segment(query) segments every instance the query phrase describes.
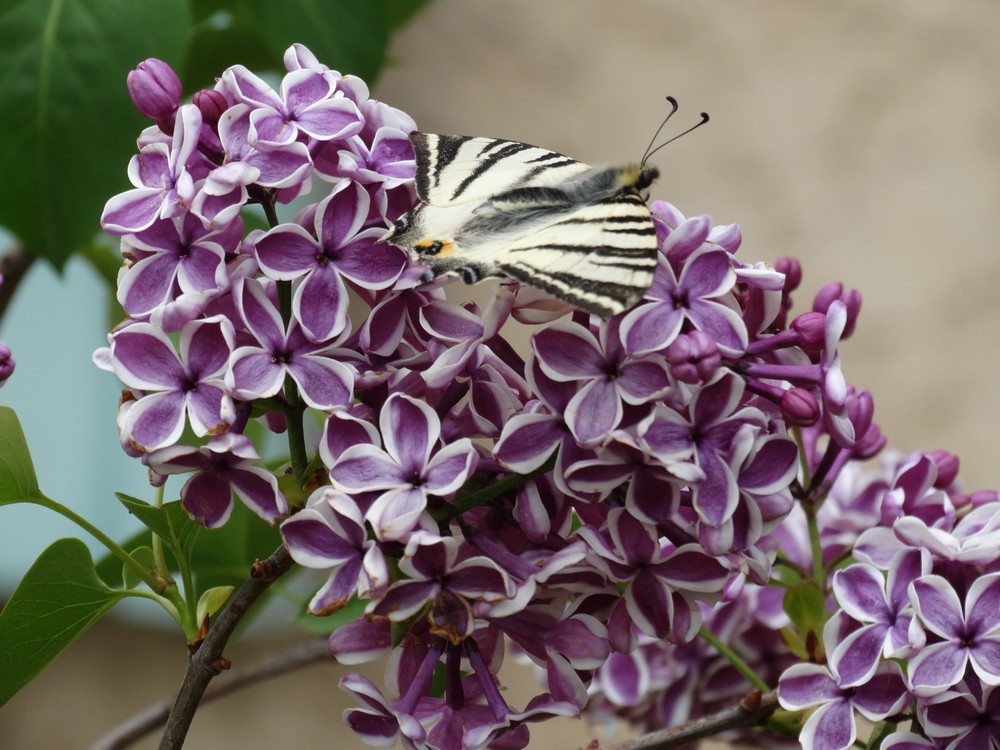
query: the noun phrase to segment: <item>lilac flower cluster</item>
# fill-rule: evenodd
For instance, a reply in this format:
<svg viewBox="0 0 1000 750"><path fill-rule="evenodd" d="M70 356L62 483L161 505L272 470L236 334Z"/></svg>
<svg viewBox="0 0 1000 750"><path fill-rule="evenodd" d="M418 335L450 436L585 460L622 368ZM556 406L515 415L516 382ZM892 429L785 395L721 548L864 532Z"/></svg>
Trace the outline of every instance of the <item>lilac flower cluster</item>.
<svg viewBox="0 0 1000 750"><path fill-rule="evenodd" d="M835 571L830 584L836 608L822 632L826 664L798 664L788 669L780 679L781 704L788 710L813 709L800 738L804 747L849 748L856 738L854 709L871 720L913 720L911 731L891 733L881 745L883 750L911 748L986 748L1000 746L1000 705L991 695L1000 678L1000 500L996 492L962 493L957 482L958 458L943 452L931 452L896 460L875 476L865 478L854 463L842 469L818 518L823 559L827 564L850 554L851 564ZM801 534L801 516L793 515L788 522L788 536ZM811 566L810 553L800 548L794 556Z"/></svg>
<svg viewBox="0 0 1000 750"><path fill-rule="evenodd" d="M847 747L855 740L854 709L875 720L898 715L912 702L922 734L900 735L885 747L944 747L957 738L987 736L1000 677L1000 545L996 496L957 493L957 461L945 454L919 454L869 481L858 467L884 447L869 393L846 386L837 347L854 329L861 297L834 284L822 289L808 313L789 315L802 269L785 258L774 267L737 261L740 229L681 214L664 201L650 205L661 246L656 277L643 302L608 321L598 320L512 282L500 284L486 306L448 301L442 279L421 283L422 268L380 237L414 202L410 117L369 97L363 81L326 69L301 45L294 45L277 91L241 65L226 70L216 85L181 105L181 83L165 63L148 59L128 77L133 102L156 124L142 132L128 174L134 188L108 200L101 224L122 243L118 298L128 316L94 358L127 386L117 417L123 448L148 466L155 484L184 473L181 501L192 518L211 529L226 523L236 497L280 531L295 562L328 575L308 609L326 616L361 598L366 615L334 631L329 648L346 665L389 655L384 687L350 673L340 683L359 703L344 719L370 745L421 748L524 747L529 722L560 716L619 714L653 729L730 704L750 687L730 660L710 643L725 644L765 685L780 683L785 708L814 710L801 735L805 747ZM788 578L829 572L853 551L855 562L831 578L838 610L807 654L794 652L776 634L790 623L780 604ZM290 472L309 499L289 503L246 431L251 418L289 436ZM508 705L498 678L507 643L541 670L543 691L521 708ZM302 421L310 414L323 425L315 444L307 444ZM518 324L529 327L528 345L520 352L510 339ZM277 206L299 205L291 221L278 221ZM257 205L270 228L251 228Z"/></svg>

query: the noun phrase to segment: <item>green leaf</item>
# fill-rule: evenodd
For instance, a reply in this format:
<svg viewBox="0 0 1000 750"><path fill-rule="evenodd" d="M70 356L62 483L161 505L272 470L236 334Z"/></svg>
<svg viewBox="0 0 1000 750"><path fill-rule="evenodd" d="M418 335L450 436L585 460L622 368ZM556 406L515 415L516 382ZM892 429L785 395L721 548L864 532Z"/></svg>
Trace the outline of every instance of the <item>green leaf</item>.
<svg viewBox="0 0 1000 750"><path fill-rule="evenodd" d="M0 117L0 175L0 221L34 253L61 267L72 253L98 230L98 220L106 199L131 187L125 174L129 159L134 152L136 135L146 124L132 105L125 86L126 73L145 58L158 57L175 65L180 61L187 32L188 4L181 0L11 0L0 9Z"/></svg>
<svg viewBox="0 0 1000 750"><path fill-rule="evenodd" d="M254 27L278 63L285 49L295 42L303 43L326 65L343 73L361 76L369 85L373 84L385 58L391 22L387 6L390 0L339 0L336 4L324 0L287 0L277 3L272 0L242 0L237 4L249 26Z"/></svg>
<svg viewBox="0 0 1000 750"><path fill-rule="evenodd" d="M391 26L394 31L403 25L411 21L415 15L429 4L430 0L386 0L387 9Z"/></svg>
<svg viewBox="0 0 1000 750"><path fill-rule="evenodd" d="M144 545L133 548L129 555L133 558L148 571L154 571L155 559L153 551L151 547ZM138 587L143 581L131 566L122 564L122 579L125 588L130 589Z"/></svg>
<svg viewBox="0 0 1000 750"><path fill-rule="evenodd" d="M234 590L234 586L221 586L205 590L201 595L197 604L196 613L196 622L200 623L204 622L205 618L214 615L225 603Z"/></svg>
<svg viewBox="0 0 1000 750"><path fill-rule="evenodd" d="M7 407L0 407L0 505L28 501L42 496L37 480L26 441L18 419L14 411Z"/></svg>
<svg viewBox="0 0 1000 750"><path fill-rule="evenodd" d="M109 588L98 577L87 547L78 539L63 539L54 543L44 551L27 573L0 614L0 706L8 700L30 681L64 649L103 615L124 593Z"/></svg>
<svg viewBox="0 0 1000 750"><path fill-rule="evenodd" d="M236 502L229 520L222 528L202 531L194 548L191 559L192 572L199 590L228 585L238 586L248 579L252 563L257 559L266 559L281 543L281 537L276 528L270 526L240 502ZM254 613L260 609L255 606Z"/></svg>
<svg viewBox="0 0 1000 750"><path fill-rule="evenodd" d="M805 649L810 652L809 656L815 656L814 650L822 647L822 630L827 618L825 607L826 596L822 589L813 581L802 581L786 591L783 602L783 606L791 621L795 630Z"/></svg>
<svg viewBox="0 0 1000 750"><path fill-rule="evenodd" d="M190 556L192 547L201 527L190 520L186 512L179 501L167 503L159 507L153 506L139 499L117 492L116 496L129 512L154 533L163 540L175 555L186 559Z"/></svg>

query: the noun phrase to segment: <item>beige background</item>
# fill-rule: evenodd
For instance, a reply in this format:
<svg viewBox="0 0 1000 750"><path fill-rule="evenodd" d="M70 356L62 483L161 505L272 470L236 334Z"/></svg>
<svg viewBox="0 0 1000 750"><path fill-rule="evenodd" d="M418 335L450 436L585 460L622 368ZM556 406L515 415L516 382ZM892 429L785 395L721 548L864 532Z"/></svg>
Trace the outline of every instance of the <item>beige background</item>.
<svg viewBox="0 0 1000 750"><path fill-rule="evenodd" d="M708 213L719 223L739 222L744 229L743 261L795 255L805 264L805 283L797 299L800 312L823 283L836 279L863 291L865 302L857 333L842 349L847 379L874 392L877 419L897 449L947 448L959 453L970 488L999 485L994 440L1000 405L992 387L998 360L997 217L1000 200L1000 6L990 0L935 2L929 0L681 2L587 0L471 2L440 0L395 40L393 65L374 90L380 98L411 113L423 130L500 136L535 143L592 163L636 160L665 112L664 95L677 96L683 108L671 126L677 132L707 110L712 124L662 151L655 160L663 174L652 196L672 201L687 214ZM0 712L0 748L86 748L102 731L153 700L171 695L183 672L184 646L175 635L153 637L121 624L105 624L84 637L66 656ZM220 750L340 745L342 699L334 668L325 665L209 707L197 717L188 747ZM554 722L534 730L532 747L568 749L582 746L593 736L581 723ZM255 648L272 648L273 641L233 651L244 663Z"/></svg>

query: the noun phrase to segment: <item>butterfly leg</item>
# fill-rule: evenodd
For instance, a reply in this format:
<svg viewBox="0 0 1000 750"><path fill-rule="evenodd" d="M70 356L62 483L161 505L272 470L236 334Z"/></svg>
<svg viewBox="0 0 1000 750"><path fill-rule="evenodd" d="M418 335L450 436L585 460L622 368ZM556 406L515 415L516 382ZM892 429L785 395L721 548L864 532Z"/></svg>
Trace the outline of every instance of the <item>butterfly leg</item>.
<svg viewBox="0 0 1000 750"><path fill-rule="evenodd" d="M442 275L451 274L459 275L466 284L475 284L487 277L501 276L502 274L495 264L477 261L471 261L465 257L457 256L441 258L429 258L425 256L419 260L428 267L421 278L425 282Z"/></svg>

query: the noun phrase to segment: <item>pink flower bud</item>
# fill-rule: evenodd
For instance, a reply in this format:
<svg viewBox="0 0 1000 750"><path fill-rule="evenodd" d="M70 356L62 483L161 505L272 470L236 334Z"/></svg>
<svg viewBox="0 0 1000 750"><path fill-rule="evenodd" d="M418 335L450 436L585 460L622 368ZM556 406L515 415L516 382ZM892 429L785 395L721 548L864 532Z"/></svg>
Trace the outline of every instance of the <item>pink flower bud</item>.
<svg viewBox="0 0 1000 750"><path fill-rule="evenodd" d="M820 415L820 410L817 400L806 388L794 387L785 392L781 399L780 408L787 421L792 425L801 426L809 426L816 423Z"/></svg>
<svg viewBox="0 0 1000 750"><path fill-rule="evenodd" d="M164 130L164 125L172 131L174 116L179 106L182 93L181 81L173 70L167 63L155 58L149 58L141 63L127 75L127 86L131 99L140 113L153 120Z"/></svg>

